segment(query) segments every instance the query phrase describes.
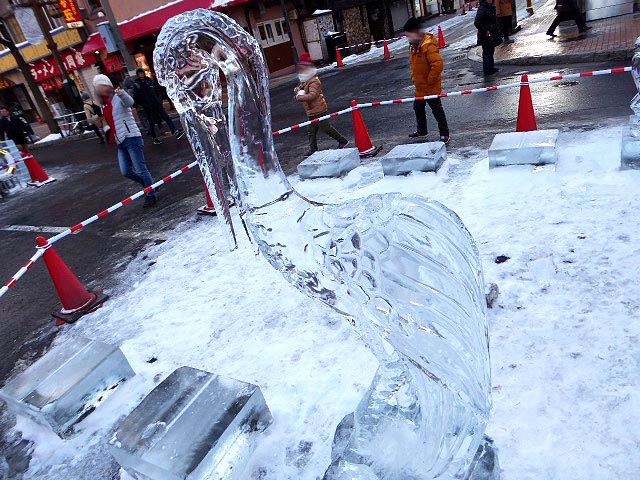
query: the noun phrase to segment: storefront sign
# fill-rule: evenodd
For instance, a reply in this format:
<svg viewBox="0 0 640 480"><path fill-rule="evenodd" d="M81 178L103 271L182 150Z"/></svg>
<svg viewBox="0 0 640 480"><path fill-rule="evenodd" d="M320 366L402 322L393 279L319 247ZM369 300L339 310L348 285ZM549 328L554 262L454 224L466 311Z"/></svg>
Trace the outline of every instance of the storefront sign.
<svg viewBox="0 0 640 480"><path fill-rule="evenodd" d="M84 25L81 13L75 0L58 0L58 3L62 12L64 18L69 28L80 28Z"/></svg>
<svg viewBox="0 0 640 480"><path fill-rule="evenodd" d="M46 80L39 84L45 92L55 91L64 88L64 82L62 77L55 77Z"/></svg>
<svg viewBox="0 0 640 480"><path fill-rule="evenodd" d="M117 56L111 56L106 58L103 62L107 71L110 72L116 72L122 70L126 67L122 64Z"/></svg>
<svg viewBox="0 0 640 480"><path fill-rule="evenodd" d="M77 29L58 29L58 31L53 31L53 37L60 51L67 49L82 42L82 39ZM44 42L39 45L30 45L20 46L20 51L27 62L31 63L35 60L47 57L52 54ZM18 67L13 55L6 49L0 53L0 74Z"/></svg>
<svg viewBox="0 0 640 480"><path fill-rule="evenodd" d="M60 69L52 56L48 58L36 61L31 68L31 73L36 82L40 82L61 75ZM81 53L77 51L68 51L61 54L64 65L69 72L81 69L91 65L95 63L95 55L91 55L85 56Z"/></svg>
<svg viewBox="0 0 640 480"><path fill-rule="evenodd" d="M32 8L15 8L14 13L26 40L33 45L38 45L44 42L44 36L35 16Z"/></svg>
<svg viewBox="0 0 640 480"><path fill-rule="evenodd" d="M15 86L15 82L9 79L4 77L0 77L0 90L2 90L10 88L14 86Z"/></svg>

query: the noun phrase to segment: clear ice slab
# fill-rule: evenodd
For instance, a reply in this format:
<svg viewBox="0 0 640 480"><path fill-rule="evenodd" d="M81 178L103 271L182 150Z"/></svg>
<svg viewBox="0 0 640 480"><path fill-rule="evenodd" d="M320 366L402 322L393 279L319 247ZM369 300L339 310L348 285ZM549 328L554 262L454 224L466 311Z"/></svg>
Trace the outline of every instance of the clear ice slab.
<svg viewBox="0 0 640 480"><path fill-rule="evenodd" d="M640 169L640 118L635 115L631 115L630 118L629 125L623 130L621 152L621 169Z"/></svg>
<svg viewBox="0 0 640 480"><path fill-rule="evenodd" d="M501 133L496 135L489 150L489 164L490 168L501 166L516 165L538 165L555 164L557 161L557 142L559 130L553 129L551 130L542 130L527 132Z"/></svg>
<svg viewBox="0 0 640 480"><path fill-rule="evenodd" d="M8 382L0 391L0 398L6 401L11 411L17 415L22 415L50 428L57 434L63 438L72 434L74 426L89 414L112 393L122 383L135 375L125 357L118 347L80 337L72 337L63 343L54 347L24 372Z"/></svg>
<svg viewBox="0 0 640 480"><path fill-rule="evenodd" d="M111 454L128 473L136 478L156 480L194 480L217 479L233 480L240 479L244 469L259 440L259 436L272 422L272 417L259 387L254 385L188 367L180 367L155 388L119 425L110 443Z"/></svg>
<svg viewBox="0 0 640 480"><path fill-rule="evenodd" d="M360 158L358 148L348 148L350 149L326 150L318 151L299 164L297 169L301 179L307 179L327 177L339 177L360 166Z"/></svg>
<svg viewBox="0 0 640 480"><path fill-rule="evenodd" d="M430 142L426 143L398 145L382 158L381 162L383 169L385 175L400 175L409 173L412 171L437 172L448 156L444 142Z"/></svg>

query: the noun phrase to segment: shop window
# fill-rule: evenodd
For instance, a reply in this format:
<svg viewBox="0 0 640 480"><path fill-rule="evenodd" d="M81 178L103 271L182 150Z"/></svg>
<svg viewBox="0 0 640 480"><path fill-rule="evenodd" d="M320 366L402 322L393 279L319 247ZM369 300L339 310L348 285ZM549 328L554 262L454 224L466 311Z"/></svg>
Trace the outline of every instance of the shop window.
<svg viewBox="0 0 640 480"><path fill-rule="evenodd" d="M260 39L258 39L262 47L265 48L287 42L291 39L290 38L284 17L280 19L258 23L257 25Z"/></svg>

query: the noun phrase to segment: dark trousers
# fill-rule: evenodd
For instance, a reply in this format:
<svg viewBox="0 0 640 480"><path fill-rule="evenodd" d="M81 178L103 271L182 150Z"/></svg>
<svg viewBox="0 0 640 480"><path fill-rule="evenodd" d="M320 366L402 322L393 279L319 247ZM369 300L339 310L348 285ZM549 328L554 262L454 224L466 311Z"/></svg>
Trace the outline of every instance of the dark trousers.
<svg viewBox="0 0 640 480"><path fill-rule="evenodd" d="M449 130L445 113L440 98L424 100L415 100L413 106L416 117L417 127L417 132L421 135L426 135L428 132L426 113L426 105L428 104L437 122L440 136L449 136Z"/></svg>
<svg viewBox="0 0 640 480"><path fill-rule="evenodd" d="M320 122L309 124L309 144L310 150L314 151L318 151L317 135L319 130L320 130L332 138L340 143L346 143L347 139L340 133L334 128L328 120L324 120ZM320 117L324 115L311 116L308 120L312 120Z"/></svg>
<svg viewBox="0 0 640 480"><path fill-rule="evenodd" d="M176 126L164 108L165 107L161 107L157 109L145 109L145 113L147 117L149 124L149 132L152 138L156 138L156 123L159 127L161 125L161 121L164 120L168 127L170 128L171 132L175 134L177 130Z"/></svg>
<svg viewBox="0 0 640 480"><path fill-rule="evenodd" d="M489 75L493 74L495 66L494 65L494 59L495 47L491 46L483 45L482 48L483 68L484 74Z"/></svg>
<svg viewBox="0 0 640 480"><path fill-rule="evenodd" d="M500 16L502 17L498 17L503 35L505 40L509 40L509 35L511 35L512 31L512 17L510 16Z"/></svg>
<svg viewBox="0 0 640 480"><path fill-rule="evenodd" d="M563 12L559 12L547 31L547 35L552 35L561 22L571 20L575 21L576 24L580 30L585 29L586 25L584 18L578 10L573 10L571 11Z"/></svg>
<svg viewBox="0 0 640 480"><path fill-rule="evenodd" d="M103 141L104 143L104 138L102 130L96 125L94 124L89 124L90 129L94 131L102 143Z"/></svg>

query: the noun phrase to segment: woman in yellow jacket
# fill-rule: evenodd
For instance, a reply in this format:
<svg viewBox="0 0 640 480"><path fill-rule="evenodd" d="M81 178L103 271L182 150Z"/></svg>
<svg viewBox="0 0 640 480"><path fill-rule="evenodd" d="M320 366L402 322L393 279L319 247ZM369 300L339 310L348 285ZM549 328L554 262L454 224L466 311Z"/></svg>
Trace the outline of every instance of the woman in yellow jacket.
<svg viewBox="0 0 640 480"><path fill-rule="evenodd" d="M404 26L404 30L410 44L410 58L412 78L415 88L415 96L418 97L441 94L442 90L442 75L444 67L444 62L439 51L437 38L432 34L423 32L419 21L415 18L410 18ZM426 114L426 105L428 104L438 124L440 140L447 144L450 139L449 130L445 113L440 98L425 100L415 100L413 104L417 123L417 131L409 135L410 138L425 137L428 133Z"/></svg>

